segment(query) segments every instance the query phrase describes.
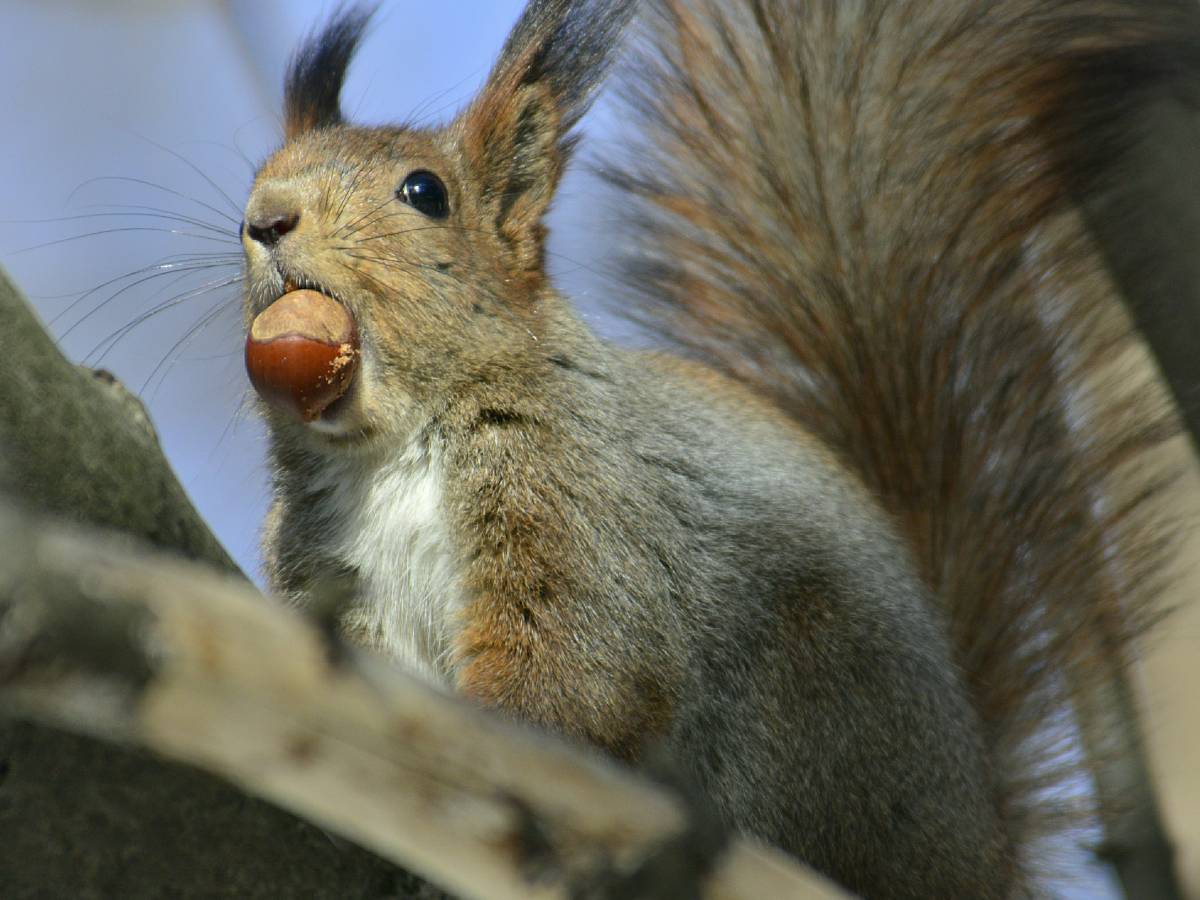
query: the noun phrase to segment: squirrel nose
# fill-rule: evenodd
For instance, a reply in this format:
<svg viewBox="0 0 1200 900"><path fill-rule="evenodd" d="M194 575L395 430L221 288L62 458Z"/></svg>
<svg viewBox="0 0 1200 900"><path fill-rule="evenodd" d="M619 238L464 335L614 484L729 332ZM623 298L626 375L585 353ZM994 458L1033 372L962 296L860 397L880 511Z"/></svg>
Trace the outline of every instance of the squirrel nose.
<svg viewBox="0 0 1200 900"><path fill-rule="evenodd" d="M251 239L268 247L274 246L285 235L296 227L300 219L299 213L268 213L248 218L246 222L246 232Z"/></svg>

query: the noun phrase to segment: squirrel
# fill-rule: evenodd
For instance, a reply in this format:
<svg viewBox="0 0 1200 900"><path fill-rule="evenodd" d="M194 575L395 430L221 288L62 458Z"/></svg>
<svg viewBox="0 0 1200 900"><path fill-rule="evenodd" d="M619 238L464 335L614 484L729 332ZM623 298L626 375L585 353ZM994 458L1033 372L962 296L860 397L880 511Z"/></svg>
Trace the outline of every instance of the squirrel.
<svg viewBox="0 0 1200 900"><path fill-rule="evenodd" d="M1119 114L1178 75L1197 26L1194 4L1055 0L645 0L530 0L479 94L444 127L356 127L342 117L339 89L372 11L345 7L296 52L285 82L284 144L259 169L245 210L246 324L297 289L329 297L353 323L360 357L347 391L309 417L266 397L274 501L263 532L271 589L304 606L327 578L349 579L355 599L340 623L346 636L449 690L637 764L652 746L665 747L729 826L777 845L866 898L1003 898L1034 892L1037 838L1056 821L1048 790L1069 767L1054 749L1100 654L1121 655L1154 610L1166 557L1155 499L1164 484L1139 467L1173 431L1153 386L1121 372L1119 397L1103 390L1116 357L1136 343L1105 265L1076 210L1120 161ZM547 277L545 215L576 144L579 125L638 6L636 37L622 62L630 145L604 169L618 202L623 303L654 327L668 349L625 351L596 338Z"/></svg>

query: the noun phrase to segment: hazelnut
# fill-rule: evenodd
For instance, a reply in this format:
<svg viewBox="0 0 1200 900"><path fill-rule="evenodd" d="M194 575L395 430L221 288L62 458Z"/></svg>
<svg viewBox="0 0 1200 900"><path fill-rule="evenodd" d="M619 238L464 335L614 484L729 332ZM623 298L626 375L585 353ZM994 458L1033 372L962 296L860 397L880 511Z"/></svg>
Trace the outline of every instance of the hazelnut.
<svg viewBox="0 0 1200 900"><path fill-rule="evenodd" d="M313 421L346 392L357 369L359 346L356 324L348 310L332 298L314 290L293 290L283 295L255 318L246 339L245 358L247 372L256 391L268 403L290 411L304 421Z"/></svg>

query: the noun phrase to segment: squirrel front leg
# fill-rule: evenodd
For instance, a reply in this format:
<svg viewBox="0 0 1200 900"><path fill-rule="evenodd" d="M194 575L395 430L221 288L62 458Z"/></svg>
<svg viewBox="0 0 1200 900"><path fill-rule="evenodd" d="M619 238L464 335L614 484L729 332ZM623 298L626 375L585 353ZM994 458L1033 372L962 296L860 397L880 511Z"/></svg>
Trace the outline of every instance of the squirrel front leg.
<svg viewBox="0 0 1200 900"><path fill-rule="evenodd" d="M469 599L458 620L454 649L456 688L467 696L631 760L668 729L682 676L684 649L674 627L662 554L644 541L635 545L623 535L619 517L631 507L621 480L595 475L607 451L598 447L564 449L559 441L545 439L551 426L536 414L515 414L509 423L474 424L469 438L448 454L448 463L461 474L448 489L450 512L463 545L465 594ZM612 566L613 557L625 559L622 566Z"/></svg>
<svg viewBox="0 0 1200 900"><path fill-rule="evenodd" d="M480 594L466 610L456 649L461 663L457 678L459 691L469 697L603 749L629 762L638 758L648 742L665 735L674 705L673 690L645 668L646 660L635 660L619 649L595 646L595 634L582 634L572 616L554 608L562 602L558 586L541 581L523 589L513 587L513 579L499 578L494 589Z"/></svg>
<svg viewBox="0 0 1200 900"><path fill-rule="evenodd" d="M521 435L521 428L538 429L537 418L502 420L460 422L458 461L450 467L471 481L460 487L458 525L468 544L464 589L470 600L461 617L455 649L457 688L480 701L631 758L644 741L665 729L673 702L672 670L681 668L653 599L640 596L621 603L628 586L611 581L626 548L607 543L603 525L590 520L601 501L593 497L588 509L572 508L582 480L564 464L566 454L538 456L547 450L546 434ZM635 4L627 1L599 5L535 3L517 24L483 90L450 128L472 181L481 186L478 220L494 240L494 256L507 284L521 284L525 299L506 308L505 315L528 320L531 340L544 333L538 319L563 302L549 289L544 266L545 214L563 172L572 143L569 134L590 103L616 39ZM588 556L605 553L611 558L594 566ZM508 441L507 449L497 454L495 440ZM587 27L576 27L586 13Z"/></svg>

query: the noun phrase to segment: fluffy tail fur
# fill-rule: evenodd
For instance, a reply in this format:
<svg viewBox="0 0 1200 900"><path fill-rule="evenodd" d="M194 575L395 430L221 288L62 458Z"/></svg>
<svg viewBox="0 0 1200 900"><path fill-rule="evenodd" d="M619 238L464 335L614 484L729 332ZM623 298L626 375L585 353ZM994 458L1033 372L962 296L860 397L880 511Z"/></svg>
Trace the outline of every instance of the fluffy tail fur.
<svg viewBox="0 0 1200 900"><path fill-rule="evenodd" d="M1111 280L1077 212L1077 201L1119 165L1124 114L1174 79L1197 71L1195 4L1056 0L732 0L654 0L639 33L626 92L643 140L607 172L629 217L630 252L623 270L636 302L666 337L766 394L838 452L875 492L908 538L919 568L946 609L960 665L985 725L994 764L996 800L1017 856L1056 819L1046 794L1064 776L1063 725L1154 612L1167 549L1150 500L1162 485L1138 462L1170 433L1157 392L1114 363L1134 342Z"/></svg>

